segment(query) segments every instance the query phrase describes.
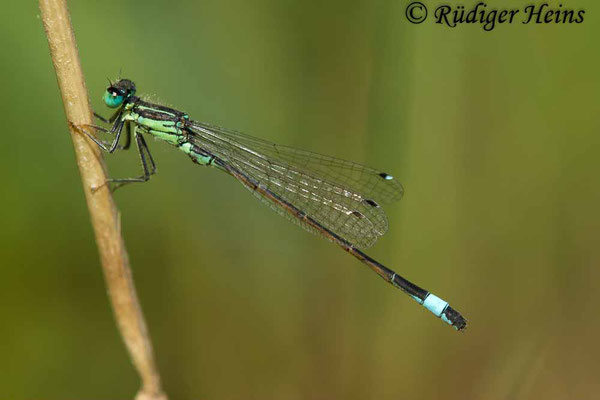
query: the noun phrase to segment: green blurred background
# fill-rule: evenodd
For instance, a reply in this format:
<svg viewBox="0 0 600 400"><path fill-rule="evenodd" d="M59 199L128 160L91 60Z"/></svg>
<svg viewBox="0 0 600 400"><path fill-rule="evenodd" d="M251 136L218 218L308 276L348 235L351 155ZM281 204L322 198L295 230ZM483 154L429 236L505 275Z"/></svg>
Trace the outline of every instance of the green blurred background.
<svg viewBox="0 0 600 400"><path fill-rule="evenodd" d="M407 1L113 1L71 2L72 19L94 108L108 115L100 100L108 78L134 78L140 93L186 111L193 117L274 141L365 163L392 173L405 185L405 199L387 208L391 229L368 254L446 299L470 320L466 333L457 334L337 247L304 232L260 204L234 180L217 171L199 167L167 144L149 143L160 172L150 183L122 189L114 195L122 213L122 228L165 388L172 399L591 399L600 396L599 246L600 56L598 50L600 6L592 0L570 0L565 7L586 9L585 23L569 25L504 25L485 33L478 24L450 29L430 22L412 26L403 16ZM0 245L2 268L0 283L0 397L17 399L132 399L139 383L116 328L108 300L66 122L36 2L6 2L1 26L4 126L0 157L2 180ZM114 177L137 173L137 157L130 151L107 160ZM489 7L524 7L526 1L489 1ZM426 0L430 8L442 3Z"/></svg>

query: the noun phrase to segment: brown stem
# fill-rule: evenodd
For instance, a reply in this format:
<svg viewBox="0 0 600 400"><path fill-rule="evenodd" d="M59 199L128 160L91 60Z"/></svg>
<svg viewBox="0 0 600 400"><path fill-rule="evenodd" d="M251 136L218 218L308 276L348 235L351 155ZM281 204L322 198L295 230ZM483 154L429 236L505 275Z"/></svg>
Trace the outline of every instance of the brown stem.
<svg viewBox="0 0 600 400"><path fill-rule="evenodd" d="M136 396L136 400L166 400L166 395L162 392L160 377L155 364L151 342L147 332L146 325L137 297L129 265L128 257L120 231L119 215L107 185L102 186L107 180L104 163L99 148L77 131L74 127L92 123L92 114L67 7L65 0L40 0L39 5L60 90L82 180L86 199L100 255L101 262L110 298L119 328L134 365L140 376L143 385ZM99 190L91 191L101 186Z"/></svg>

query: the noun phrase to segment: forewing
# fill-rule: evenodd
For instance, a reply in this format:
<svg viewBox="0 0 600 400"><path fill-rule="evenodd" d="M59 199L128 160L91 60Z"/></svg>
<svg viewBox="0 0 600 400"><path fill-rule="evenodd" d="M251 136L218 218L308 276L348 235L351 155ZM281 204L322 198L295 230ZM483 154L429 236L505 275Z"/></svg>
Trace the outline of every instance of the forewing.
<svg viewBox="0 0 600 400"><path fill-rule="evenodd" d="M225 161L279 197L308 215L328 229L360 248L370 247L382 235L387 231L387 219L381 205L398 199L402 196L402 187L388 174L348 161L311 152L278 145L237 132L202 123L193 122L190 129L195 133L191 139L195 144ZM317 229L294 217L277 202L254 192L261 200L269 205L277 212L314 233L320 233Z"/></svg>

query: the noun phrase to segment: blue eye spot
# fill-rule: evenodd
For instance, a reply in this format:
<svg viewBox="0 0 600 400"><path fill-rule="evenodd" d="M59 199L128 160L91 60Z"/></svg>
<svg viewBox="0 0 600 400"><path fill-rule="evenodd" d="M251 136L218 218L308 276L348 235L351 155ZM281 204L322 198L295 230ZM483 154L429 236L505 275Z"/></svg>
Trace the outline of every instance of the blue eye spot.
<svg viewBox="0 0 600 400"><path fill-rule="evenodd" d="M106 91L103 96L103 99L106 105L111 108L115 108L120 106L123 102L124 98L124 96L120 95L115 92Z"/></svg>

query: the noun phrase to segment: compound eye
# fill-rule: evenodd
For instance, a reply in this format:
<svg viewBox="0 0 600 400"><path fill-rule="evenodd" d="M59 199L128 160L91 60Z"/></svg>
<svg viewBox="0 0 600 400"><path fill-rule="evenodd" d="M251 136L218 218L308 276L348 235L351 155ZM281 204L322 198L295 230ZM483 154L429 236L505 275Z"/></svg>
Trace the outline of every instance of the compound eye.
<svg viewBox="0 0 600 400"><path fill-rule="evenodd" d="M106 105L111 108L115 108L120 106L123 102L124 98L124 95L118 91L113 88L108 88L104 94L103 99Z"/></svg>

